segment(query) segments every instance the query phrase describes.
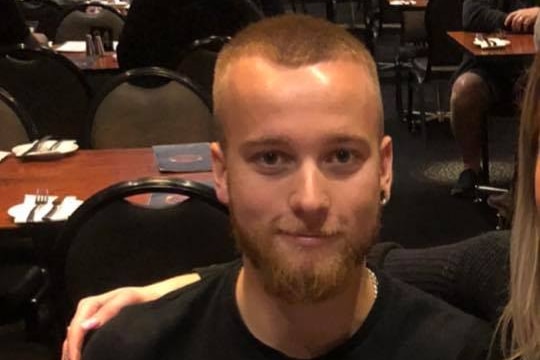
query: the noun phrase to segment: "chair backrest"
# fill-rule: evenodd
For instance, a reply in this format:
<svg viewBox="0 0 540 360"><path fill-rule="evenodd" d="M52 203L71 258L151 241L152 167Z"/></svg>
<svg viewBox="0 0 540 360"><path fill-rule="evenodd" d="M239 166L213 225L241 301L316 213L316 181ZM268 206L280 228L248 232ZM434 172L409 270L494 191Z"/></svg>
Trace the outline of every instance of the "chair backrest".
<svg viewBox="0 0 540 360"><path fill-rule="evenodd" d="M212 36L201 39L195 40L188 48L185 52L180 61L177 70L180 74L184 74L196 84L198 85L208 99L212 99L212 90L214 70L218 54L221 49L231 38L227 36Z"/></svg>
<svg viewBox="0 0 540 360"><path fill-rule="evenodd" d="M86 128L85 144L93 148L117 148L140 147L162 144L205 142L214 140L213 120L209 101L188 78L184 77L173 71L156 67L129 70L111 79L100 94L93 100Z"/></svg>
<svg viewBox="0 0 540 360"><path fill-rule="evenodd" d="M70 61L64 57L52 51L44 49L28 49L20 48L0 49L0 86L6 89L28 112L36 125L39 136L49 134L60 137L79 139L82 132L92 92L80 70Z"/></svg>
<svg viewBox="0 0 540 360"><path fill-rule="evenodd" d="M125 21L124 17L115 9L104 4L91 2L79 4L69 8L65 11L61 19L54 39L56 43L59 43L71 40L85 40L87 34L97 34L101 36L105 45L113 41L117 41L123 28Z"/></svg>
<svg viewBox="0 0 540 360"><path fill-rule="evenodd" d="M13 146L26 142L37 137L37 130L27 113L8 92L1 88L0 89L0 150L6 151L10 151Z"/></svg>
<svg viewBox="0 0 540 360"><path fill-rule="evenodd" d="M68 316L72 314L74 307L81 298L122 286L133 286L147 284L179 274L190 272L195 268L230 261L239 256L231 239L227 208L218 201L212 188L203 184L176 178L147 178L115 184L97 193L85 201L70 217L56 242L55 257L59 262L55 267L59 281L59 293L63 294ZM151 196L150 205L142 205L125 199L137 195L140 202L142 194ZM175 197L185 197L183 201L170 204L165 194Z"/></svg>
<svg viewBox="0 0 540 360"><path fill-rule="evenodd" d="M419 10L402 10L401 29L401 37L400 39L401 43L410 43L418 45L425 44L427 41L426 27L424 21L425 15L425 11Z"/></svg>
<svg viewBox="0 0 540 360"><path fill-rule="evenodd" d="M448 31L455 31L462 30L462 0L430 0L425 11L425 22L428 44L428 60L431 67L438 66L452 66L459 65L462 59L462 51L451 40L447 34Z"/></svg>
<svg viewBox="0 0 540 360"><path fill-rule="evenodd" d="M38 25L34 32L40 33L44 33L48 39L53 39L64 9L58 4L51 0L23 0L17 2L24 16L26 21L37 21Z"/></svg>

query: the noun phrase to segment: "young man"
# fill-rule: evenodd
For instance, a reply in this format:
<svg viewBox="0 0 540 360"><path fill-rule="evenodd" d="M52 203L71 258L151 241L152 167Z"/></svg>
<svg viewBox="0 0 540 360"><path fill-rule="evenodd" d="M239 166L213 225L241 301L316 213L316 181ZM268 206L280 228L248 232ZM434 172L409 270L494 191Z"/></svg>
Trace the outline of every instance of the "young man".
<svg viewBox="0 0 540 360"><path fill-rule="evenodd" d="M218 198L229 206L236 242L243 255L241 261L212 267L190 280L190 284L155 301L126 309L100 329L90 340L83 354L83 359L307 359L320 358L353 359L473 359L483 357L481 345L489 342L490 330L484 323L449 306L443 302L366 267L365 258L378 233L381 208L389 197L392 178L392 140L383 134L383 113L375 64L366 49L343 29L322 20L292 15L263 20L241 31L220 54L216 68L214 84L214 107L222 132L220 143L212 145L213 169Z"/></svg>

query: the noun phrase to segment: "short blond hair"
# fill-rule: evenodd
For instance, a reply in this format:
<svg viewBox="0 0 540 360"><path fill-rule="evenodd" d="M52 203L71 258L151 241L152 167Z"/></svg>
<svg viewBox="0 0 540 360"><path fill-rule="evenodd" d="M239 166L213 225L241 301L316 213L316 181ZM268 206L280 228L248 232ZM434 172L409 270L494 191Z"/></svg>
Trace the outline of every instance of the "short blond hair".
<svg viewBox="0 0 540 360"><path fill-rule="evenodd" d="M364 45L344 29L325 20L304 15L284 15L265 19L250 25L241 31L223 48L218 57L215 69L213 91L214 112L219 120L223 105L223 92L227 90L224 83L229 66L239 59L250 56L259 56L276 64L292 68L296 68L334 60L348 60L356 62L365 67L372 82L380 103L379 114L382 134L382 103L376 65L371 55Z"/></svg>

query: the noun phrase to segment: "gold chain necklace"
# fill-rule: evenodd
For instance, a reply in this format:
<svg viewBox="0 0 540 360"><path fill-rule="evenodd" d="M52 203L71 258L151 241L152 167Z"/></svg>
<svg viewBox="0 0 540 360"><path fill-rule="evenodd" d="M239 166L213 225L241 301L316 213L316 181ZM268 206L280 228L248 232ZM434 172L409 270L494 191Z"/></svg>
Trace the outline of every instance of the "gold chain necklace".
<svg viewBox="0 0 540 360"><path fill-rule="evenodd" d="M371 269L367 268L366 268L368 272L370 280L372 286L372 290L374 295L374 299L376 299L378 295L378 280L375 274Z"/></svg>

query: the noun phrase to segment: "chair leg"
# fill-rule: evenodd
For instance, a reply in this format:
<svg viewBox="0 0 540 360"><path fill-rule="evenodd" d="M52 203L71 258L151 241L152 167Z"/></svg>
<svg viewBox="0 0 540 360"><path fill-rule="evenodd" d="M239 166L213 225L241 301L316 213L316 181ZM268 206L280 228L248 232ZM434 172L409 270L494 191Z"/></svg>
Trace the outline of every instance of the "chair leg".
<svg viewBox="0 0 540 360"><path fill-rule="evenodd" d="M409 131L414 131L413 114L413 95L414 95L412 82L414 81L412 74L408 73L407 90L407 116L406 121L408 125Z"/></svg>
<svg viewBox="0 0 540 360"><path fill-rule="evenodd" d="M481 124L481 153L482 173L484 181L488 184L490 183L489 158L489 149L488 126L488 117L486 116L483 120Z"/></svg>
<svg viewBox="0 0 540 360"><path fill-rule="evenodd" d="M427 148L427 136L426 115L425 105L424 90L424 85L420 83L418 88L419 96L420 118L421 124L421 128L424 144Z"/></svg>
<svg viewBox="0 0 540 360"><path fill-rule="evenodd" d="M337 7L336 1L338 0L327 0L326 3L326 12L327 20L332 22L336 22L336 5Z"/></svg>
<svg viewBox="0 0 540 360"><path fill-rule="evenodd" d="M403 110L402 87L402 69L400 60L396 56L395 65L395 99L397 116L399 121L404 121Z"/></svg>
<svg viewBox="0 0 540 360"><path fill-rule="evenodd" d="M295 13L297 12L296 5L296 0L290 0L289 3L293 12Z"/></svg>
<svg viewBox="0 0 540 360"><path fill-rule="evenodd" d="M438 81L436 84L436 90L437 110L437 120L442 123L444 120L444 112L442 108L442 103L440 91L440 85Z"/></svg>

